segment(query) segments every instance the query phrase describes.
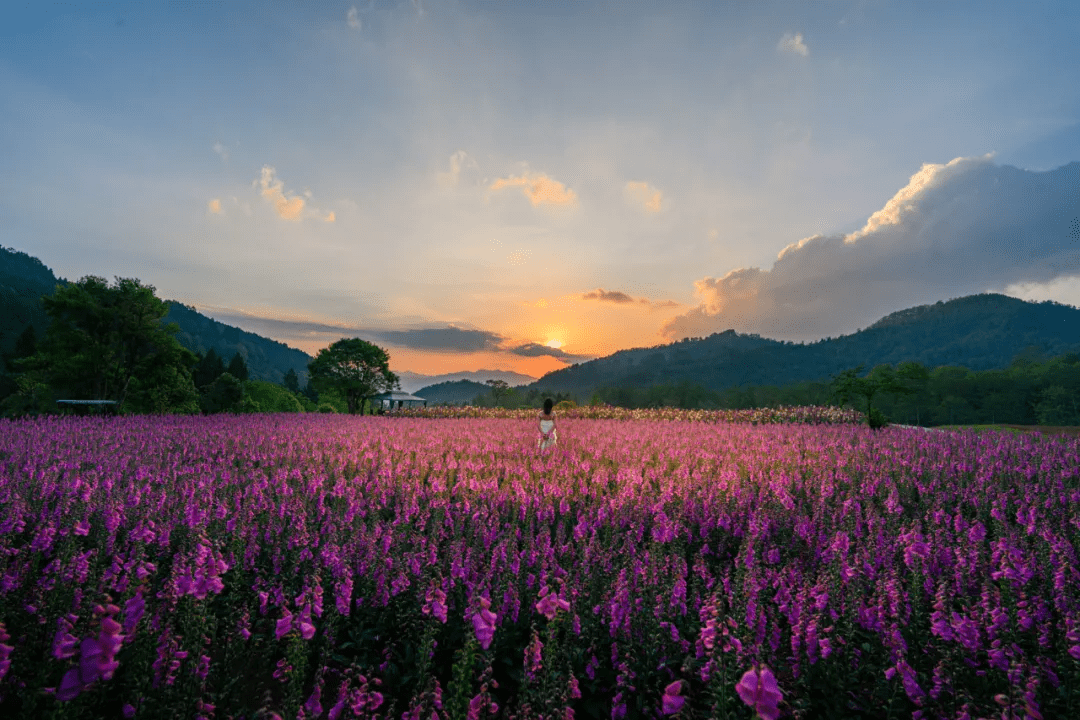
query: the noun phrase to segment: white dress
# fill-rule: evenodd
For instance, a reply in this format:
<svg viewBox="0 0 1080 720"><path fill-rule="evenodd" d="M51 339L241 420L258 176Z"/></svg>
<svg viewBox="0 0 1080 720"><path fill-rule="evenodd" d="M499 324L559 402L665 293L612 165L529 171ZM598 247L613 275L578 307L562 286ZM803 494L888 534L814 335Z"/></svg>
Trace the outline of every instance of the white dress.
<svg viewBox="0 0 1080 720"><path fill-rule="evenodd" d="M555 429L555 424L553 420L542 419L539 424L542 435L538 441L538 445L540 449L546 449L556 444L557 438L557 432Z"/></svg>

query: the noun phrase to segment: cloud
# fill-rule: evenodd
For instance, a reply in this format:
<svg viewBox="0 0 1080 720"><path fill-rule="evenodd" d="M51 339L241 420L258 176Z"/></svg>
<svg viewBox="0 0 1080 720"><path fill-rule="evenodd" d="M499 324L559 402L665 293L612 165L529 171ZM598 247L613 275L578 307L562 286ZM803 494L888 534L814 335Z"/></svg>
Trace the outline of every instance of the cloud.
<svg viewBox="0 0 1080 720"><path fill-rule="evenodd" d="M325 216L324 221L328 223L334 223L336 220L336 216L335 212L331 211Z"/></svg>
<svg viewBox="0 0 1080 720"><path fill-rule="evenodd" d="M359 19L357 7L353 6L346 12L346 20L349 27L358 30L362 29L362 21Z"/></svg>
<svg viewBox="0 0 1080 720"><path fill-rule="evenodd" d="M640 182L630 181L625 184L624 193L628 200L640 206L648 212L655 213L660 212L663 200L662 192L652 187L647 182Z"/></svg>
<svg viewBox="0 0 1080 720"><path fill-rule="evenodd" d="M624 305L635 304L645 305L651 309L677 307L680 305L672 300L656 301L644 297L636 298L626 293L619 291L610 291L600 288L581 294L581 300L594 300Z"/></svg>
<svg viewBox="0 0 1080 720"><path fill-rule="evenodd" d="M558 348L555 348L545 344L535 343L526 343L514 347L506 348L507 351L513 354L526 357L533 357L548 356L568 362L574 362L592 359L595 356L568 353Z"/></svg>
<svg viewBox="0 0 1080 720"><path fill-rule="evenodd" d="M620 291L608 291L598 288L596 290L590 291L583 294L581 299L588 300L596 300L620 304L626 304L636 302L634 298L627 294Z"/></svg>
<svg viewBox="0 0 1080 720"><path fill-rule="evenodd" d="M208 211L213 214L223 214L222 206L220 199L215 198L208 202Z"/></svg>
<svg viewBox="0 0 1080 720"><path fill-rule="evenodd" d="M490 331L462 328L452 326L401 330L368 330L365 334L396 346L436 352L469 353L500 350L505 338L499 334Z"/></svg>
<svg viewBox="0 0 1080 720"><path fill-rule="evenodd" d="M296 196L288 197L283 190L283 182L275 178L275 168L268 166L263 166L259 182L262 196L270 202L280 217L287 220L296 221L300 219L306 202L302 197Z"/></svg>
<svg viewBox="0 0 1080 720"><path fill-rule="evenodd" d="M213 149L223 160L227 160L229 156L227 149L220 142L214 143Z"/></svg>
<svg viewBox="0 0 1080 720"><path fill-rule="evenodd" d="M898 309L978 292L999 291L1013 284L1046 282L1056 278L1080 276L1080 246L1070 237L1069 222L1080 213L1080 162L1040 174L993 164L990 157L958 158L946 164L926 164L859 231L846 235L815 235L783 248L771 269L738 268L720 277L703 277L694 284L699 305L669 321L661 331L668 339L705 335L728 328L791 340L807 340L853 332Z"/></svg>
<svg viewBox="0 0 1080 720"><path fill-rule="evenodd" d="M437 174L437 180L440 186L447 189L457 186L460 180L463 169L469 168L478 169L477 163L463 150L458 150L450 156L449 161L450 168L448 172L441 172Z"/></svg>
<svg viewBox="0 0 1080 720"><path fill-rule="evenodd" d="M523 193L530 201L534 207L542 204L561 205L575 205L578 200L573 190L569 190L561 183L541 173L532 173L527 175L496 179L488 189L495 191L508 187L520 187Z"/></svg>
<svg viewBox="0 0 1080 720"><path fill-rule="evenodd" d="M802 33L785 33L780 40L777 46L778 51L788 52L806 57L808 54L808 48L804 42Z"/></svg>

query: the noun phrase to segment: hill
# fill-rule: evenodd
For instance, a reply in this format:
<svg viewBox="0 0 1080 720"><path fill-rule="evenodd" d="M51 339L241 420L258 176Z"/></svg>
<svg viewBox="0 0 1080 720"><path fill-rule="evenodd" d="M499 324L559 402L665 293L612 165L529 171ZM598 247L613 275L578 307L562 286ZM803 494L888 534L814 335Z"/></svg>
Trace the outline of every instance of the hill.
<svg viewBox="0 0 1080 720"><path fill-rule="evenodd" d="M475 371L464 371L439 375L427 375L405 371L398 373L401 389L406 392L415 393L419 389L442 383L466 380L481 383L494 379L506 381L510 386L518 386L536 382L535 377L504 370L479 370Z"/></svg>
<svg viewBox="0 0 1080 720"><path fill-rule="evenodd" d="M251 379L280 383L290 368L295 370L303 387L307 373L307 363L312 359L307 354L276 341L218 322L178 302L170 301L170 307L164 322L176 322L180 329L176 339L185 347L197 353L205 353L211 348L227 362L238 352L245 358ZM0 247L0 353L11 352L18 336L29 325L33 326L39 339L44 336L50 321L39 298L53 293L58 284L67 284L66 280L59 278L38 259L18 250Z"/></svg>
<svg viewBox="0 0 1080 720"><path fill-rule="evenodd" d="M470 404L478 395L489 395L491 388L485 384L469 380L458 380L439 383L417 390L413 394L428 400L429 404Z"/></svg>
<svg viewBox="0 0 1080 720"><path fill-rule="evenodd" d="M913 360L930 367L949 365L978 370L1006 368L1015 357L1023 353L1051 356L1080 351L1080 309L1050 301L1035 303L997 294L979 294L898 311L853 334L802 344L779 341L730 331L649 348L632 349L549 373L530 386L546 392L566 391L585 399L599 387L643 387L689 383L716 390L755 385L784 385L796 382L824 380L847 368Z"/></svg>

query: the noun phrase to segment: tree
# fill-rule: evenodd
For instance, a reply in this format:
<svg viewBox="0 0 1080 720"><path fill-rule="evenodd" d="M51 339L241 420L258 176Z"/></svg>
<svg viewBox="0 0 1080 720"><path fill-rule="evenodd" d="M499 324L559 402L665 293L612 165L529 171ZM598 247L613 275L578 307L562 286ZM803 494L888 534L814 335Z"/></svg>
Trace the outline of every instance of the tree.
<svg viewBox="0 0 1080 720"><path fill-rule="evenodd" d="M917 363L903 363L897 372L888 364L877 365L866 377L858 377L864 366L860 366L843 371L834 376L832 383L835 397L843 404L848 402L855 396L865 397L867 421L871 428L880 428L886 424L886 420L880 410L873 406L873 397L880 394L910 394L916 392L907 381L918 382L929 376L925 368Z"/></svg>
<svg viewBox="0 0 1080 720"><path fill-rule="evenodd" d="M326 391L337 390L345 398L349 414L355 414L363 409L366 401L375 395L398 386L398 377L389 370L389 356L385 350L373 344L358 338L344 338L323 349L308 365L310 382L320 394Z"/></svg>
<svg viewBox="0 0 1080 720"><path fill-rule="evenodd" d="M293 368L289 368L288 372L284 375L284 387L288 390L293 393L299 392L299 382L297 374Z"/></svg>
<svg viewBox="0 0 1080 720"><path fill-rule="evenodd" d="M249 380L249 371L246 362L241 354L237 351L234 355L228 366L227 371L236 378L242 382Z"/></svg>
<svg viewBox="0 0 1080 720"><path fill-rule="evenodd" d="M212 384L220 375L226 371L224 363L212 347L207 351L206 355L200 358L197 363L193 372L193 380L197 388L203 389Z"/></svg>
<svg viewBox="0 0 1080 720"><path fill-rule="evenodd" d="M190 372L196 357L180 345L174 336L179 328L173 323L164 326L161 321L168 310L168 304L156 297L154 288L135 279L117 278L112 285L97 276L87 276L75 283L57 287L55 295L41 298L51 322L44 339L33 356L20 362L20 366L62 394L75 399L114 399L123 411L188 412L194 407L195 391Z"/></svg>
<svg viewBox="0 0 1080 720"><path fill-rule="evenodd" d="M498 379L490 379L485 382L490 386L495 406L499 406L502 399L509 393L510 387L508 383L504 380Z"/></svg>

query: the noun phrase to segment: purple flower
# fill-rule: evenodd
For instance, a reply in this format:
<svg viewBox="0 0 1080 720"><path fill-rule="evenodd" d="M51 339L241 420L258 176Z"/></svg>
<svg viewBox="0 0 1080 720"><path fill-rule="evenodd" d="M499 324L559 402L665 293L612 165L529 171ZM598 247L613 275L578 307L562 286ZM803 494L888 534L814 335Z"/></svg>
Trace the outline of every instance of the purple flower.
<svg viewBox="0 0 1080 720"><path fill-rule="evenodd" d="M490 601L486 598L481 597L479 601L480 606L480 610L472 615L472 621L477 639L480 643L483 649L488 649L491 644L495 630L495 623L498 616L490 611Z"/></svg>
<svg viewBox="0 0 1080 720"><path fill-rule="evenodd" d="M430 614L444 624L447 622L447 616L446 595L441 589L432 587L428 590L425 597L426 602L421 611L426 615Z"/></svg>
<svg viewBox="0 0 1080 720"><path fill-rule="evenodd" d="M665 689L662 699L662 712L667 715L675 714L681 711L685 703L685 698L681 696L682 681L676 681L669 684Z"/></svg>
<svg viewBox="0 0 1080 720"><path fill-rule="evenodd" d="M753 709L764 720L776 720L779 716L778 704L782 699L782 694L778 687L775 677L767 666L756 666L744 674L736 686L736 690L742 700Z"/></svg>
<svg viewBox="0 0 1080 720"><path fill-rule="evenodd" d="M544 586L539 593L540 600L535 605L536 609L549 620L553 620L558 610L564 610L568 611L570 608L569 602L559 596L559 592L551 592L549 586Z"/></svg>
<svg viewBox="0 0 1080 720"><path fill-rule="evenodd" d="M284 611L283 617L277 621L275 633L276 639L280 640L291 631L293 622L293 617L291 613L287 608Z"/></svg>

